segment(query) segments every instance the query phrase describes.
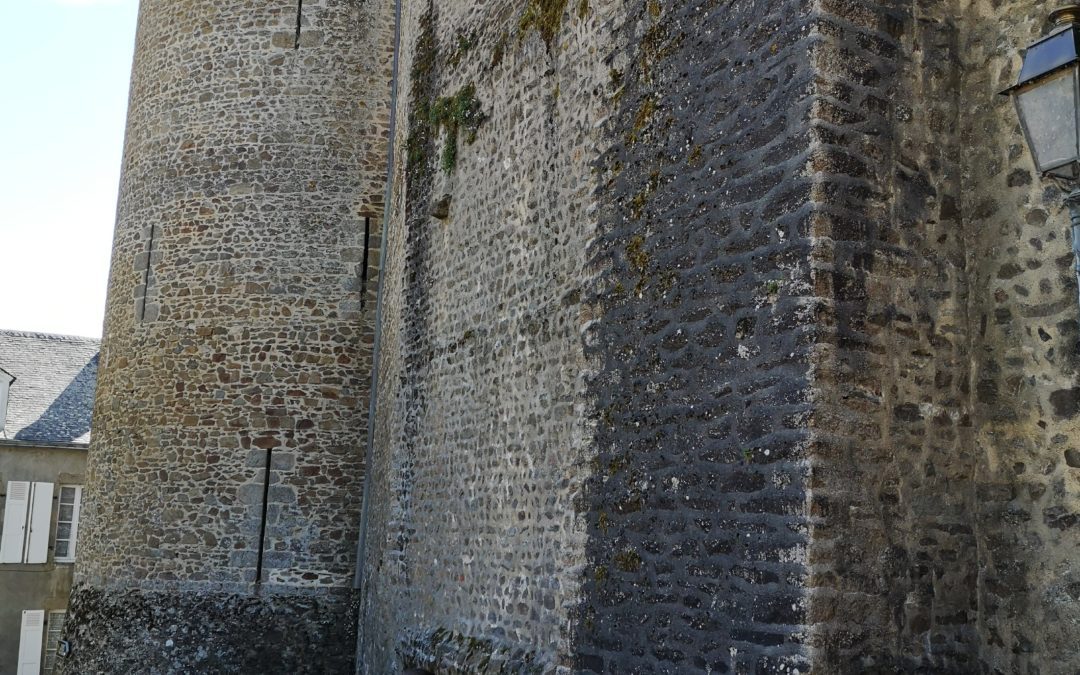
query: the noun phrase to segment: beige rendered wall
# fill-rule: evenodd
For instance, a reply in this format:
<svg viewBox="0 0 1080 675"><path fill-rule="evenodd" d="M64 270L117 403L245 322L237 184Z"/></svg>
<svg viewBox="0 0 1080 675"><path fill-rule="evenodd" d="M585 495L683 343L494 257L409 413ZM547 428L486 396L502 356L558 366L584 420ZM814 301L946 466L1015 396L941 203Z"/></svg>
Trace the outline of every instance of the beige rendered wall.
<svg viewBox="0 0 1080 675"><path fill-rule="evenodd" d="M2 524L8 481L50 482L54 484L54 500L50 523L49 558L47 563L38 565L0 564L0 675L15 675L19 647L22 610L36 609L54 610L67 608L72 579L73 563L56 563L53 558L53 543L60 485L82 485L85 478L86 448L53 448L18 445L7 445L0 443L0 524Z"/></svg>

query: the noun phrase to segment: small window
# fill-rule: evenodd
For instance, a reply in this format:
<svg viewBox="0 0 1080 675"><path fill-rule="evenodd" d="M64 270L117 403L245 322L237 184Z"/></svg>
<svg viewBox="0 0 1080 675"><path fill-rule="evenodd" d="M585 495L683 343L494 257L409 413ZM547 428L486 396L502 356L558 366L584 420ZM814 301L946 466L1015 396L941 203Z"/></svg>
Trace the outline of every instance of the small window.
<svg viewBox="0 0 1080 675"><path fill-rule="evenodd" d="M46 675L53 673L56 663L58 644L63 634L64 622L66 618L66 610L57 610L48 612L44 665L42 673Z"/></svg>
<svg viewBox="0 0 1080 675"><path fill-rule="evenodd" d="M56 562L74 562L81 502L82 486L61 485L59 493L59 500L54 551L54 558Z"/></svg>

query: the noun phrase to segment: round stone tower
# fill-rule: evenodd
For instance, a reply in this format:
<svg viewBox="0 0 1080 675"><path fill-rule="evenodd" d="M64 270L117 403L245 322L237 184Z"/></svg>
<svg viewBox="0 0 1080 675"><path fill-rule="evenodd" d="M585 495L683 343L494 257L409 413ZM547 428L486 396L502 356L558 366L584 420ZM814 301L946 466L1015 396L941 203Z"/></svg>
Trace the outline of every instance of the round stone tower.
<svg viewBox="0 0 1080 675"><path fill-rule="evenodd" d="M64 672L346 672L353 666L356 603L352 586L362 486L370 355L378 226L384 191L394 8L391 0L142 0L139 23L89 470L67 637L73 650L62 662Z"/></svg>

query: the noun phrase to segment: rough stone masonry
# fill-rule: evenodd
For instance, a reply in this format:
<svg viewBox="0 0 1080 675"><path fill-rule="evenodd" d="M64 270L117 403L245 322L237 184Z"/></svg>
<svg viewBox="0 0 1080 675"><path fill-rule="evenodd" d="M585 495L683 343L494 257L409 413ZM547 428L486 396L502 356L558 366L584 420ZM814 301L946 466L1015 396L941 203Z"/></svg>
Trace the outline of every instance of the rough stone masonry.
<svg viewBox="0 0 1080 675"><path fill-rule="evenodd" d="M1014 80L1020 47L1043 32L1048 8L1037 2L811 0L402 3L394 167L387 223L381 342L362 584L360 661L365 673L414 666L438 672L822 672L1074 673L1080 668L1080 590L1077 419L1078 311L1060 194L1033 174L1011 105L997 93ZM459 125L443 125L440 103L467 102Z"/></svg>
<svg viewBox="0 0 1080 675"><path fill-rule="evenodd" d="M91 462L88 536L80 552L68 672L185 671L519 673L1074 673L1080 671L1080 317L1060 191L1035 174L1004 89L1015 77L1021 47L1044 31L1048 7L1032 0L452 0L229 3L144 1ZM359 536L359 595L347 590Z"/></svg>
<svg viewBox="0 0 1080 675"><path fill-rule="evenodd" d="M379 221L383 210L393 7L333 0L283 1L145 0L140 14L88 483L68 637L74 648L65 672L338 672L352 669L356 606L353 584L360 507L376 270L363 268L377 259Z"/></svg>

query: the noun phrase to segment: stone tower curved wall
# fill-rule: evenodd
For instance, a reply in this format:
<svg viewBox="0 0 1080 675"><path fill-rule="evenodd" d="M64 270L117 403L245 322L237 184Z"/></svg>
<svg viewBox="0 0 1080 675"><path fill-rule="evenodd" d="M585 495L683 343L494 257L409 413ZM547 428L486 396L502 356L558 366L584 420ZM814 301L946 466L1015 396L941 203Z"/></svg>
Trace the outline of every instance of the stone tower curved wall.
<svg viewBox="0 0 1080 675"><path fill-rule="evenodd" d="M393 3L352 0L143 0L140 15L85 509L68 634L74 648L66 672L243 671L323 672L349 669L353 658L356 608L352 584L361 499L378 231L385 180Z"/></svg>

